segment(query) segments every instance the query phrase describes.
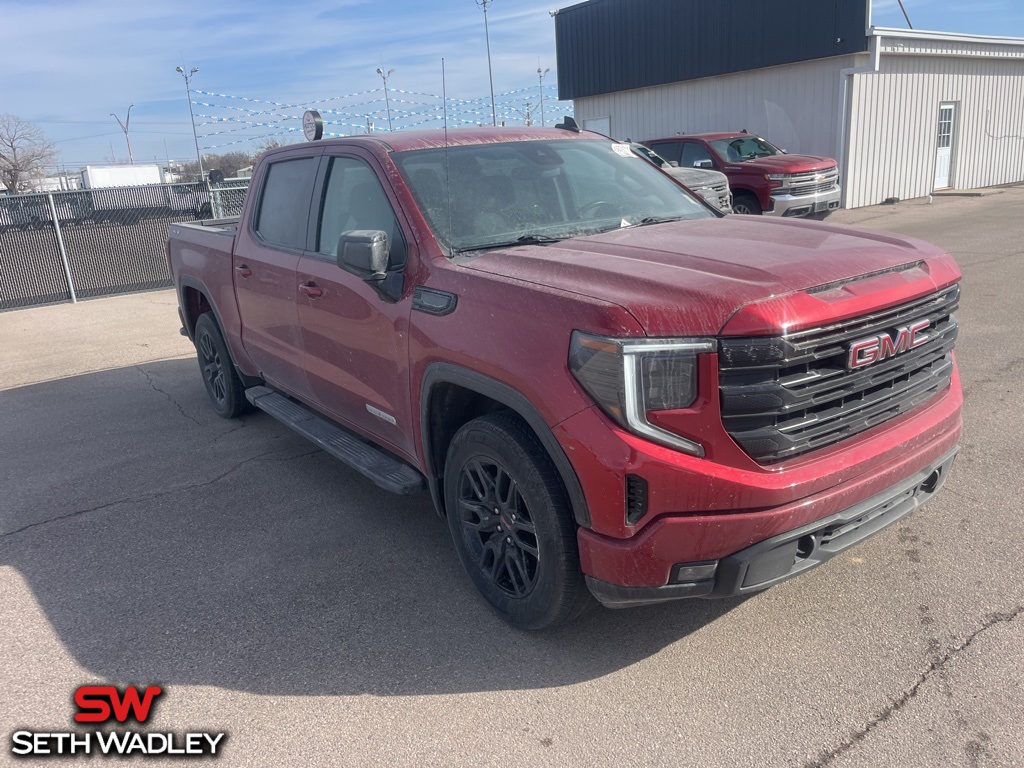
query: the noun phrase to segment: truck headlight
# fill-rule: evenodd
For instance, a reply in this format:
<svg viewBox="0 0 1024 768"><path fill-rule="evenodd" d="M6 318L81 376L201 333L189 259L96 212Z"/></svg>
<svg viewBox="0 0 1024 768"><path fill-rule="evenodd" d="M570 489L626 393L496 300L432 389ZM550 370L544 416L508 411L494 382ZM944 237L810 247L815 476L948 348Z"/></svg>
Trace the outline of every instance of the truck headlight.
<svg viewBox="0 0 1024 768"><path fill-rule="evenodd" d="M634 433L694 456L704 456L703 448L700 444L648 423L647 412L671 410L688 408L697 399L697 354L715 352L716 342L712 339L611 339L574 331L570 345L569 368L579 383L610 418Z"/></svg>

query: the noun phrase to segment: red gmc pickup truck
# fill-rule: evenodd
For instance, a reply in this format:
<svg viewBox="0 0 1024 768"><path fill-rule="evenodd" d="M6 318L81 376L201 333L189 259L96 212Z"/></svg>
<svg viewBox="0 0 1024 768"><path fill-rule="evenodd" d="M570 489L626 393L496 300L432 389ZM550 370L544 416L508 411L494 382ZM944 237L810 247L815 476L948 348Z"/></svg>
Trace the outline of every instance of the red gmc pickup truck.
<svg viewBox="0 0 1024 768"><path fill-rule="evenodd" d="M808 570L899 520L937 492L952 465L961 431L961 389L954 353L960 273L951 256L924 242L810 222L721 215L629 150L567 122L554 129L477 129L368 135L284 147L262 155L240 220L171 225L167 254L177 289L183 330L196 344L201 372L215 411L230 419L254 404L391 492L429 491L470 578L491 607L515 626L536 629L564 623L593 601L615 608L681 598L739 595L761 590Z"/></svg>

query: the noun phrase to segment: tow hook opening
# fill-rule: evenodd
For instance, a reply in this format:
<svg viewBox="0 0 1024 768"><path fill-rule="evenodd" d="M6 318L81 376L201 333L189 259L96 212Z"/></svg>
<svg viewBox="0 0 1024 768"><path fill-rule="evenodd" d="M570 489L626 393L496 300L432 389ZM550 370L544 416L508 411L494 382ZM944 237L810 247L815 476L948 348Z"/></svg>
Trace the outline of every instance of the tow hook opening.
<svg viewBox="0 0 1024 768"><path fill-rule="evenodd" d="M811 534L802 536L798 541L796 554L799 559L808 559L814 552L818 545L817 535Z"/></svg>
<svg viewBox="0 0 1024 768"><path fill-rule="evenodd" d="M941 484L942 478L942 468L940 467L930 474L919 487L920 492L928 494L932 494L938 489Z"/></svg>

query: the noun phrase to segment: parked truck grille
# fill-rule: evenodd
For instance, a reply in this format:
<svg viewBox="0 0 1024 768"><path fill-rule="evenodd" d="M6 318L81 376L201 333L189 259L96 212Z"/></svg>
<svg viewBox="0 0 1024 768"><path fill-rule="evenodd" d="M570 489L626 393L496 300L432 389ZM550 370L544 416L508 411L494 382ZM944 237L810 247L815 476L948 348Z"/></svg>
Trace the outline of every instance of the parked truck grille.
<svg viewBox="0 0 1024 768"><path fill-rule="evenodd" d="M959 299L959 285L902 305L825 327L795 332L784 337L722 338L719 343L720 387L723 420L726 430L751 457L763 464L781 461L833 444L871 428L919 406L949 387L953 368L952 351L958 330L954 315ZM897 329L928 319L927 342L861 368L849 369L847 360L851 343L884 335L898 340Z"/></svg>
<svg viewBox="0 0 1024 768"><path fill-rule="evenodd" d="M834 188L838 182L838 167L833 167L828 169L788 175L781 188L774 190L776 194L789 194L795 196L809 195L828 191Z"/></svg>

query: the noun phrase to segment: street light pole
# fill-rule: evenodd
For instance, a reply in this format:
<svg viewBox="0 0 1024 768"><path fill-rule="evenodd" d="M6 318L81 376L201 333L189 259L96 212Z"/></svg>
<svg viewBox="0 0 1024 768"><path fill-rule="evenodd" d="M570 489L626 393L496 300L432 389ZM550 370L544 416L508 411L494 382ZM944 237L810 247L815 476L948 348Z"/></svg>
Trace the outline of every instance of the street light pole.
<svg viewBox="0 0 1024 768"><path fill-rule="evenodd" d="M491 54L489 44L489 35L487 17L487 11L489 4L494 0L476 0L476 2L483 10L485 26L485 36L487 52L492 114L492 125L497 126L495 106L492 66L491 59Z"/></svg>
<svg viewBox="0 0 1024 768"><path fill-rule="evenodd" d="M119 117L113 113L108 113L115 118L125 135L129 156L130 164L134 165L133 156L129 136L130 114L131 109L134 105L133 104L129 106L127 113L126 119L123 124Z"/></svg>
<svg viewBox="0 0 1024 768"><path fill-rule="evenodd" d="M544 110L543 78L550 70L550 68L546 68L542 71L539 65L537 70L539 81L539 87L541 122L542 127L545 127Z"/></svg>
<svg viewBox="0 0 1024 768"><path fill-rule="evenodd" d="M392 121L390 109L387 85L388 78L393 74L395 68L389 69L386 74L381 68L377 68L376 73L382 77L388 118L389 132L393 131Z"/></svg>
<svg viewBox="0 0 1024 768"><path fill-rule="evenodd" d="M191 99L190 88L190 79L199 71L199 67L193 67L187 74L181 66L177 66L176 71L182 75L185 81L187 97L189 108L197 159L200 178L201 180L204 173L202 164L202 160L199 148L194 116Z"/></svg>

